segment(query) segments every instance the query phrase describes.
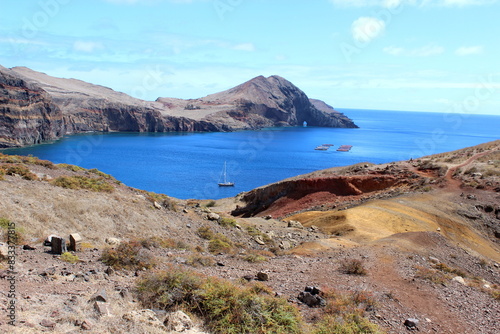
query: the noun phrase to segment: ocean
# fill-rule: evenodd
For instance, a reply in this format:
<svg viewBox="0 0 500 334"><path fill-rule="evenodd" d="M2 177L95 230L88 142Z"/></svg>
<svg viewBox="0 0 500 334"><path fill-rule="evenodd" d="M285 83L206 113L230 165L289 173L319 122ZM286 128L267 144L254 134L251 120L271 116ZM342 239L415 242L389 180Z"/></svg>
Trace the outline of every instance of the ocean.
<svg viewBox="0 0 500 334"><path fill-rule="evenodd" d="M179 198L216 199L233 196L241 192L297 175L327 168L364 162L381 163L403 160L454 150L494 140L500 139L500 116L369 110L340 109L358 125L360 129L345 129L310 127L272 128L255 131L242 131L227 133L127 133L83 134L68 136L55 142L18 149L3 150L7 154L32 155L58 163L67 163L89 168L96 168L117 178L128 186L156 192ZM224 162L227 162L227 180L235 183L234 187L218 187ZM323 144L334 144L328 151L318 151L313 148ZM349 152L335 151L341 145L353 145Z"/></svg>

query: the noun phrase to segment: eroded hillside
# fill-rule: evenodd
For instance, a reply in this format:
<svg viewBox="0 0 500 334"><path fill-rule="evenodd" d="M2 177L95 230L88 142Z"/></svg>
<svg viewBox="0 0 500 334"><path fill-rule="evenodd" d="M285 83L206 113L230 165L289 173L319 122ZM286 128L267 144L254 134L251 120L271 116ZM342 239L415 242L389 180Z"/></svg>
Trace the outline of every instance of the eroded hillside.
<svg viewBox="0 0 500 334"><path fill-rule="evenodd" d="M416 329L423 333L498 333L500 273L499 141L470 148L415 160L381 165L364 164L315 172L257 189L237 197L213 201L181 200L128 187L106 174L69 165L57 165L31 157L0 156L0 214L3 238L7 237L6 222L14 222L19 236L16 258L17 327L8 326L7 310L8 296L2 295L1 331L17 333L51 331L56 333L85 332L175 333L185 329L184 333L225 333L237 327L239 332L323 333L334 328L369 333L402 333L413 326L407 319L416 319ZM62 255L52 254L43 241L52 234L64 237L77 232L83 237L84 247L79 251ZM172 311L185 310L193 322L176 328L172 324ZM4 260L0 276L1 291L7 291L10 274ZM181 294L172 280L175 273L183 273L175 278L188 294ZM217 295L229 309L211 301L212 295ZM162 302L158 299L158 286L164 292ZM304 287L310 287L311 295L305 299ZM253 300L244 306L237 300ZM275 311L266 314L271 304Z"/></svg>

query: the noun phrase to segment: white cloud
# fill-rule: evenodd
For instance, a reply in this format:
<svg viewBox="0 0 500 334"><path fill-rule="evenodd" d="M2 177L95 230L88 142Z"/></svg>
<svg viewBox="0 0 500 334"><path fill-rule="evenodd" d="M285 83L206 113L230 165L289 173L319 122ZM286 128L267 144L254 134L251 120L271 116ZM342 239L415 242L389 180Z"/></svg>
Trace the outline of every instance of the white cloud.
<svg viewBox="0 0 500 334"><path fill-rule="evenodd" d="M406 49L402 47L391 46L383 48L383 51L388 54L395 56L400 56L421 57L425 57L437 55L444 53L445 49L441 46L435 45L430 44L419 48L411 49Z"/></svg>
<svg viewBox="0 0 500 334"><path fill-rule="evenodd" d="M483 47L481 46L474 46L466 47L465 46L458 48L454 53L460 56L475 55L483 53Z"/></svg>
<svg viewBox="0 0 500 334"><path fill-rule="evenodd" d="M73 49L76 51L85 52L90 53L97 49L99 49L104 48L102 44L98 42L86 41L75 41L73 45Z"/></svg>
<svg viewBox="0 0 500 334"><path fill-rule="evenodd" d="M243 43L241 44L236 45L232 48L235 50L245 51L249 51L250 52L255 51L255 47L254 44L250 43Z"/></svg>
<svg viewBox="0 0 500 334"><path fill-rule="evenodd" d="M353 38L358 42L367 43L373 40L378 37L384 32L385 28L385 22L379 19L372 17L360 17L352 23L351 30Z"/></svg>

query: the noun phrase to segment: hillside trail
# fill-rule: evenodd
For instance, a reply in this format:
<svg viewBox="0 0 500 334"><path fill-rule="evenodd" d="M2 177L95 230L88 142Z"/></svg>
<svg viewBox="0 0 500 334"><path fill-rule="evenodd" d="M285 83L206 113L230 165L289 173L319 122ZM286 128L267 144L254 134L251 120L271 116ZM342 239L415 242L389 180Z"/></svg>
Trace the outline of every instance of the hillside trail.
<svg viewBox="0 0 500 334"><path fill-rule="evenodd" d="M378 291L389 291L392 300L396 303L400 305L410 312L407 316L420 318L422 324L418 331L425 333L469 333L473 332L465 322L456 314L451 311L449 306L443 301L438 299L432 289L423 286L417 282L404 278L396 271L397 264L393 255L385 249L380 251L377 260L377 264L370 273L373 278L373 282L376 282L375 287ZM423 320L424 317L430 319L430 324Z"/></svg>
<svg viewBox="0 0 500 334"><path fill-rule="evenodd" d="M490 150L475 154L464 162L458 165L452 167L448 169L447 173L445 174L446 186L442 189L449 192L456 191L460 191L461 181L453 178L455 171L470 164L476 160L484 156L497 151L499 151L495 149Z"/></svg>

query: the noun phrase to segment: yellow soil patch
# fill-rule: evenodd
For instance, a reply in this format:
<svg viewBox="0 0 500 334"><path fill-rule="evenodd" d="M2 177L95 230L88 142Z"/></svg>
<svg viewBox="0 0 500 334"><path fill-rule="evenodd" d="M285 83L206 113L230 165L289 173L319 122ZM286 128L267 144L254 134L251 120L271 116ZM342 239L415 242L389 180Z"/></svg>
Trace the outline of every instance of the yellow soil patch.
<svg viewBox="0 0 500 334"><path fill-rule="evenodd" d="M314 225L320 228L323 232L341 237L334 241L330 248L335 248L342 239L352 245L356 243L361 244L373 243L378 241L386 242L388 237L392 240L403 239L402 234L410 232L435 232L440 228L442 234L455 243L497 261L500 260L500 251L498 247L472 229L464 219L456 214L457 206L445 200L429 194L425 194L386 200L375 200L351 209L340 211L314 211L297 214L288 219L300 221L306 228ZM306 249L317 250L328 248L329 242L324 241L301 245L301 253ZM405 240L401 245L402 246L409 241Z"/></svg>

